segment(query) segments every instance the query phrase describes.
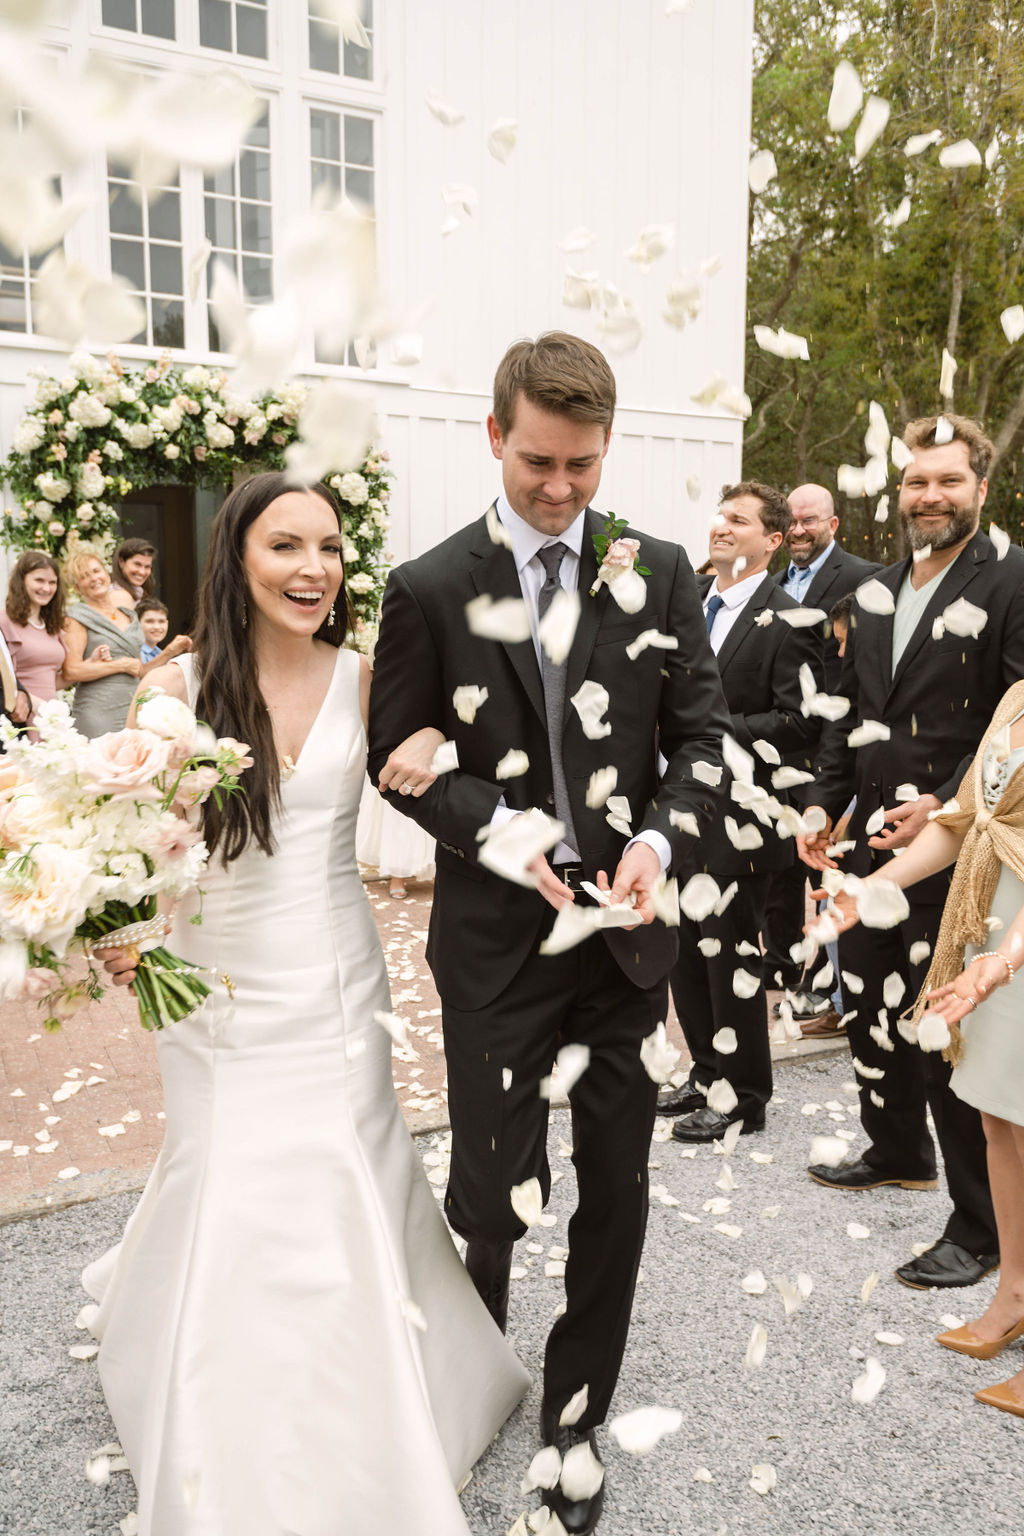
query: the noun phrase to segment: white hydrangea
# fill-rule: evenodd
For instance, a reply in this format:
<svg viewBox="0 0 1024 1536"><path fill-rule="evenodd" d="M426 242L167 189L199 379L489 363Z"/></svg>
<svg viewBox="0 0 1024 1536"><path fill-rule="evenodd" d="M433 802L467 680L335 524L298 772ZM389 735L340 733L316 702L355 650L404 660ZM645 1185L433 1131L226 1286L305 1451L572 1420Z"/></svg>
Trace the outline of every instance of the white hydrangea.
<svg viewBox="0 0 1024 1536"><path fill-rule="evenodd" d="M129 445L133 449L142 450L151 446L154 440L154 433L147 423L140 422L130 423L123 418L117 417L114 424Z"/></svg>
<svg viewBox="0 0 1024 1536"><path fill-rule="evenodd" d="M130 386L122 382L117 387L118 396L121 402L129 404L136 403L138 396L137 391Z"/></svg>
<svg viewBox="0 0 1024 1536"><path fill-rule="evenodd" d="M71 487L70 482L57 474L47 471L36 476L35 484L43 496L52 503L58 503L69 494Z"/></svg>
<svg viewBox="0 0 1024 1536"><path fill-rule="evenodd" d="M34 407L40 408L50 404L58 398L61 392L60 387L54 380L44 378L39 380L36 386L32 403Z"/></svg>
<svg viewBox="0 0 1024 1536"><path fill-rule="evenodd" d="M182 374L182 382L188 387L193 389L204 388L210 384L213 376L208 369L200 365L192 367Z"/></svg>
<svg viewBox="0 0 1024 1536"><path fill-rule="evenodd" d="M229 413L236 415L242 420L246 420L258 411L254 401L246 397L238 395L226 390L223 394L223 409Z"/></svg>
<svg viewBox="0 0 1024 1536"><path fill-rule="evenodd" d="M306 401L308 391L305 385L295 382L290 382L282 387L279 392L279 398L286 411L293 415L298 415Z"/></svg>
<svg viewBox="0 0 1024 1536"><path fill-rule="evenodd" d="M105 378L107 370L104 364L88 353L75 351L69 359L69 366L78 378L92 387L98 384Z"/></svg>
<svg viewBox="0 0 1024 1536"><path fill-rule="evenodd" d="M152 408L151 416L167 433L175 433L182 424L184 414L180 406L173 401L165 406L157 405Z"/></svg>
<svg viewBox="0 0 1024 1536"><path fill-rule="evenodd" d="M353 471L347 473L342 476L339 488L339 495L349 504L355 506L361 505L369 499L369 488L365 479L360 473Z"/></svg>
<svg viewBox="0 0 1024 1536"><path fill-rule="evenodd" d="M373 589L375 584L374 578L366 573L358 573L346 579L346 584L349 590L359 595L367 593Z"/></svg>
<svg viewBox="0 0 1024 1536"><path fill-rule="evenodd" d="M44 423L38 416L30 414L23 418L13 433L12 445L15 452L27 455L42 445L46 437L46 428Z"/></svg>
<svg viewBox="0 0 1024 1536"><path fill-rule="evenodd" d="M124 455L122 447L115 440L111 439L104 443L102 451L104 456L114 461L119 461L123 460Z"/></svg>
<svg viewBox="0 0 1024 1536"><path fill-rule="evenodd" d="M348 542L343 547L342 553L343 561L346 566L359 562L360 556L358 548L352 543Z"/></svg>
<svg viewBox="0 0 1024 1536"><path fill-rule="evenodd" d="M93 520L96 511L90 502L83 502L76 508L75 515L76 520L85 527Z"/></svg>
<svg viewBox="0 0 1024 1536"><path fill-rule="evenodd" d="M68 421L64 427L64 440L69 443L74 443L80 435L82 428L80 423L73 421Z"/></svg>
<svg viewBox="0 0 1024 1536"><path fill-rule="evenodd" d="M57 510L52 503L42 498L35 501L32 505L32 511L34 518L41 523L45 523L49 521Z"/></svg>
<svg viewBox="0 0 1024 1536"><path fill-rule="evenodd" d="M92 500L101 495L105 488L105 478L101 469L95 463L87 462L81 466L78 475L78 488L85 499Z"/></svg>
<svg viewBox="0 0 1024 1536"><path fill-rule="evenodd" d="M111 411L97 396L85 390L80 390L73 398L68 408L68 415L75 421L92 428L104 427L111 419Z"/></svg>
<svg viewBox="0 0 1024 1536"><path fill-rule="evenodd" d="M207 430L207 438L209 445L215 448L226 448L232 446L235 440L235 433L230 427L215 421Z"/></svg>

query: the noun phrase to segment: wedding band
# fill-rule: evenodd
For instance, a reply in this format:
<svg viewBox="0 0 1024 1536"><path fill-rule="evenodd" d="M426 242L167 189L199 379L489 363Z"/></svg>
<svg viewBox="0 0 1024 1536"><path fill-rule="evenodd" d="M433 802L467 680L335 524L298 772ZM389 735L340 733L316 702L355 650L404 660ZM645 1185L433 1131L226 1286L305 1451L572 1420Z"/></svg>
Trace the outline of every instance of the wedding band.
<svg viewBox="0 0 1024 1536"><path fill-rule="evenodd" d="M411 787L408 783L404 783L399 787L399 792L403 795L408 795L412 793Z"/></svg>

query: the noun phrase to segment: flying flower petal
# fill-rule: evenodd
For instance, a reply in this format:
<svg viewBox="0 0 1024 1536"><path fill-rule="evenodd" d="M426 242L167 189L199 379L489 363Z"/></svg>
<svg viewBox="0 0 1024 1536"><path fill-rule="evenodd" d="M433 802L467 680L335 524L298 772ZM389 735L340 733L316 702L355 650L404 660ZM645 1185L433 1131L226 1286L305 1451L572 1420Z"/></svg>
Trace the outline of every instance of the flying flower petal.
<svg viewBox="0 0 1024 1536"><path fill-rule="evenodd" d="M891 729L886 723L872 720L865 720L862 724L847 734L847 745L854 749L880 741L889 741L891 734Z"/></svg>
<svg viewBox="0 0 1024 1536"><path fill-rule="evenodd" d="M536 887L538 876L527 867L541 854L546 853L559 842L564 833L564 825L535 808L499 824L482 829L481 843L478 858L483 867L529 889ZM567 906L559 915L571 909Z"/></svg>
<svg viewBox="0 0 1024 1536"><path fill-rule="evenodd" d="M580 616L581 604L579 594L560 588L554 595L538 629L538 636L541 646L555 666L560 666L569 654Z"/></svg>
<svg viewBox="0 0 1024 1536"><path fill-rule="evenodd" d="M859 123L856 130L854 142L854 154L850 164L855 165L862 161L883 132L889 120L891 109L888 100L871 94L867 100Z"/></svg>
<svg viewBox="0 0 1024 1536"><path fill-rule="evenodd" d="M951 1039L949 1026L940 1012L928 1011L923 1015L918 1024L917 1042L921 1050L926 1052L941 1051L948 1047Z"/></svg>
<svg viewBox="0 0 1024 1536"><path fill-rule="evenodd" d="M626 655L630 660L634 660L645 650L650 647L662 650L674 650L678 648L678 637L663 634L656 629L652 628L641 632L635 639L626 646Z"/></svg>
<svg viewBox="0 0 1024 1536"><path fill-rule="evenodd" d="M604 1468L594 1453L589 1440L584 1440L569 1447L563 1458L559 1482L562 1492L568 1501L573 1502L591 1499L596 1495L604 1480Z"/></svg>
<svg viewBox="0 0 1024 1536"><path fill-rule="evenodd" d="M954 378L959 365L946 348L943 347L939 386L939 393L946 401L952 398L954 390ZM936 431L936 442L938 442L938 435Z"/></svg>
<svg viewBox="0 0 1024 1536"><path fill-rule="evenodd" d="M586 805L591 809L599 809L606 804L609 797L613 792L617 783L618 772L614 764L590 774L586 795Z"/></svg>
<svg viewBox="0 0 1024 1536"><path fill-rule="evenodd" d="M645 270L658 258L671 250L675 242L675 226L671 224L656 224L647 226L641 230L632 248L626 253L628 258Z"/></svg>
<svg viewBox="0 0 1024 1536"><path fill-rule="evenodd" d="M751 157L748 170L748 181L751 192L757 195L764 191L777 174L777 166L775 157L771 150L762 150L757 152Z"/></svg>
<svg viewBox="0 0 1024 1536"><path fill-rule="evenodd" d="M1024 335L1024 305L1019 304L1005 309L1000 313L1000 322L1008 342L1012 345Z"/></svg>
<svg viewBox="0 0 1024 1536"><path fill-rule="evenodd" d="M452 771L458 767L458 757L457 744L453 741L445 741L438 746L434 752L430 764L430 771L439 776L445 773Z"/></svg>
<svg viewBox="0 0 1024 1536"><path fill-rule="evenodd" d="M732 1027L724 1026L715 1033L712 1039L712 1047L718 1054L733 1054L737 1050L738 1044L736 1032Z"/></svg>
<svg viewBox="0 0 1024 1536"><path fill-rule="evenodd" d="M54 250L38 270L33 289L33 311L36 331L75 347L85 336L103 345L127 341L146 326L145 307L120 277L102 279L80 262L66 260L62 250Z"/></svg>
<svg viewBox="0 0 1024 1536"><path fill-rule="evenodd" d="M492 157L500 163L505 164L517 144L518 128L517 119L496 119L489 133L487 143L488 150Z"/></svg>
<svg viewBox="0 0 1024 1536"><path fill-rule="evenodd" d="M958 636L976 638L985 626L988 615L985 609L975 606L962 597L943 610L942 617L945 630Z"/></svg>
<svg viewBox="0 0 1024 1536"><path fill-rule="evenodd" d="M609 694L604 686L588 678L570 701L578 714L584 734L589 740L599 740L611 734L611 724L602 718L609 707ZM525 611L525 603L521 605Z"/></svg>
<svg viewBox="0 0 1024 1536"><path fill-rule="evenodd" d="M654 1083L663 1084L667 1082L680 1057L680 1051L667 1039L665 1026L662 1021L656 1026L655 1030L642 1041L640 1049L640 1059L648 1076Z"/></svg>
<svg viewBox="0 0 1024 1536"><path fill-rule="evenodd" d="M465 112L445 102L436 90L432 89L427 91L425 98L428 109L435 118L445 126L452 127L461 124L465 119Z"/></svg>
<svg viewBox="0 0 1024 1536"><path fill-rule="evenodd" d="M453 695L453 705L459 718L463 723L472 724L478 711L486 701L489 695L486 687L480 687L476 685L463 685L455 688Z"/></svg>
<svg viewBox="0 0 1024 1536"><path fill-rule="evenodd" d="M829 126L834 132L841 132L849 126L860 110L864 99L863 87L857 69L846 60L840 60L835 69L827 113Z"/></svg>
<svg viewBox="0 0 1024 1536"><path fill-rule="evenodd" d="M680 1410L651 1405L614 1416L609 1425L609 1432L623 1450L632 1455L643 1455L649 1453L664 1436L678 1431L682 1423L682 1414Z"/></svg>
<svg viewBox="0 0 1024 1536"><path fill-rule="evenodd" d="M851 1388L851 1398L856 1403L864 1405L871 1403L878 1396L886 1379L886 1372L878 1360L870 1356L865 1363L865 1372L856 1378Z"/></svg>
<svg viewBox="0 0 1024 1536"><path fill-rule="evenodd" d="M924 152L928 147L941 141L943 136L941 131L937 129L929 132L912 135L908 138L904 147L904 152L907 157L913 158Z"/></svg>
<svg viewBox="0 0 1024 1536"><path fill-rule="evenodd" d="M529 1468L521 1483L521 1492L524 1496L536 1488L553 1489L558 1483L562 1465L562 1457L554 1445L543 1448L534 1455Z"/></svg>
<svg viewBox="0 0 1024 1536"><path fill-rule="evenodd" d="M787 360L809 360L808 344L805 337L791 333L780 327L778 331L764 325L755 325L753 329L756 344L763 351Z"/></svg>
<svg viewBox="0 0 1024 1536"><path fill-rule="evenodd" d="M322 379L311 387L301 410L299 419L300 439L285 449L285 466L290 484L311 485L330 470L343 471L360 466L375 435L376 419L374 396L366 386L333 379Z"/></svg>
<svg viewBox="0 0 1024 1536"><path fill-rule="evenodd" d="M965 138L943 148L939 154L939 165L946 169L962 169L982 165L982 155L971 140Z"/></svg>
<svg viewBox="0 0 1024 1536"><path fill-rule="evenodd" d="M499 640L508 643L520 643L532 637L531 615L526 603L522 598L503 598L496 601L487 594L482 594L465 605L465 613L470 632L484 638Z"/></svg>
<svg viewBox="0 0 1024 1536"><path fill-rule="evenodd" d="M709 1087L707 1093L707 1106L719 1114L728 1115L736 1108L738 1101L735 1091L727 1079L722 1078L714 1081Z"/></svg>
<svg viewBox="0 0 1024 1536"><path fill-rule="evenodd" d="M499 781L523 775L529 770L529 758L525 751L510 748L496 766L495 776Z"/></svg>
<svg viewBox="0 0 1024 1536"><path fill-rule="evenodd" d="M871 578L856 588L855 595L856 602L867 611L879 615L887 615L895 613L895 601L891 590L875 578Z"/></svg>
<svg viewBox="0 0 1024 1536"><path fill-rule="evenodd" d="M721 897L721 891L716 881L707 873L699 873L689 878L680 895L680 906L683 913L693 922L700 922L706 919L714 910Z"/></svg>
<svg viewBox="0 0 1024 1536"><path fill-rule="evenodd" d="M513 1210L527 1228L538 1225L543 1209L543 1197L540 1182L535 1176L523 1183L512 1187L510 1191L510 1201Z"/></svg>

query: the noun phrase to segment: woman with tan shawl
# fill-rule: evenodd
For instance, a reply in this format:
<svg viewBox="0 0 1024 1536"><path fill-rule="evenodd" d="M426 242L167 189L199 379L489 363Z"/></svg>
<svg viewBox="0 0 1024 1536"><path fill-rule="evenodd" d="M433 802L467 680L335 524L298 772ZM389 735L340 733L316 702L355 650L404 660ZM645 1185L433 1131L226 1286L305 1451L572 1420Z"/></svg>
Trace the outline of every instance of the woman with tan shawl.
<svg viewBox="0 0 1024 1536"><path fill-rule="evenodd" d="M980 1110L986 1136L989 1174L1000 1242L1001 1266L997 1290L982 1316L937 1338L943 1346L979 1359L989 1359L1024 1334L1024 994L1024 984L1012 989L1015 973L1024 960L1024 682L1017 683L1003 696L954 802L944 807L901 854L858 886L887 882L904 889L957 861L929 973L911 1018L901 1029L924 1049L942 1049L955 1066L950 1085L959 1097ZM1024 1372L1023 1368L1006 1381L975 1393L979 1401L1024 1418ZM835 892L828 912L841 932L857 923L856 897L850 889Z"/></svg>

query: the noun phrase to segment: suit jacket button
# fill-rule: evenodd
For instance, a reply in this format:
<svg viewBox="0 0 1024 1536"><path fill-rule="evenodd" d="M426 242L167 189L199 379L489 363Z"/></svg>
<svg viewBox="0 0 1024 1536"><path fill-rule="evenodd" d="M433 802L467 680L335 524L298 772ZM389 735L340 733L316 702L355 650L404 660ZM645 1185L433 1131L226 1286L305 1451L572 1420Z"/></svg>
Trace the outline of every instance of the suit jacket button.
<svg viewBox="0 0 1024 1536"><path fill-rule="evenodd" d="M546 803L553 806L555 804L553 791L547 793L546 799Z"/></svg>

